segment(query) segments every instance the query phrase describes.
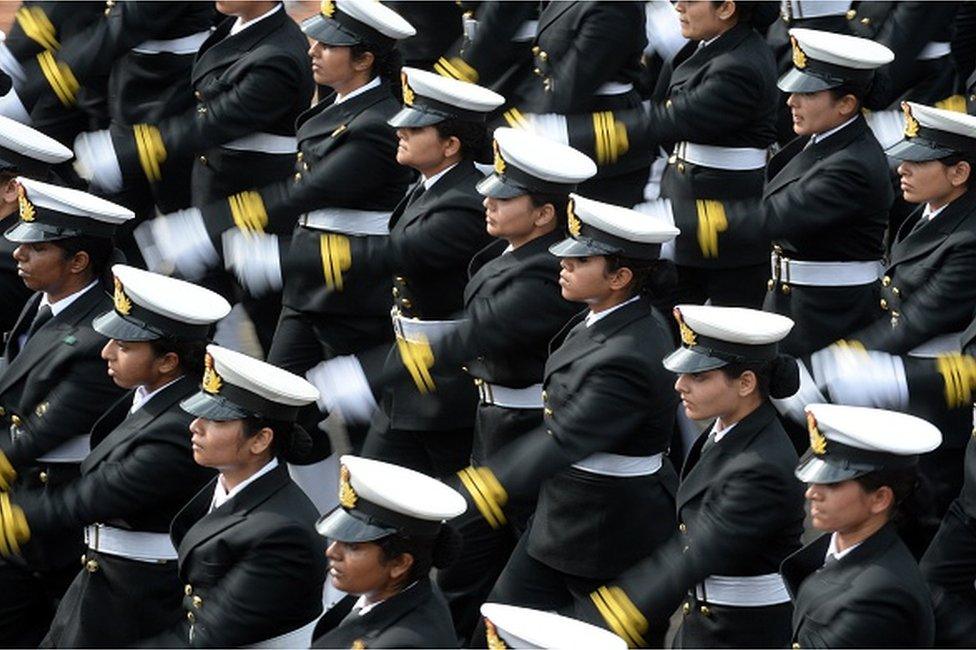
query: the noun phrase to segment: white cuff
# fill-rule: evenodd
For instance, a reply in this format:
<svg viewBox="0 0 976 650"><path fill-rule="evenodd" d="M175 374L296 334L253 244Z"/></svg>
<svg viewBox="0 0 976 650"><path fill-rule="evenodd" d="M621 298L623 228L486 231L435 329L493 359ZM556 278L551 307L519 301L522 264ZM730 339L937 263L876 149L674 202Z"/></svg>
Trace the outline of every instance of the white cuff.
<svg viewBox="0 0 976 650"><path fill-rule="evenodd" d="M31 119L29 114L15 91L12 87L5 96L0 97L0 114L23 124L30 125Z"/></svg>
<svg viewBox="0 0 976 650"><path fill-rule="evenodd" d="M243 287L253 296L260 296L272 291L280 290L282 286L282 278L278 239L276 235L253 232L246 232L235 228L225 231L222 235L222 244L226 268L234 273Z"/></svg>
<svg viewBox="0 0 976 650"><path fill-rule="evenodd" d="M162 273L174 272L189 280L199 279L208 269L216 265L220 256L209 239L199 208L190 208L154 218L140 225L135 232L136 241L150 269Z"/></svg>
<svg viewBox="0 0 976 650"><path fill-rule="evenodd" d="M796 360L800 377L800 389L792 396L781 399L770 399L781 415L799 424L806 426L806 418L805 407L810 404L828 402L817 386L813 378L802 361Z"/></svg>
<svg viewBox="0 0 976 650"><path fill-rule="evenodd" d="M15 87L24 83L26 79L26 74L23 67L10 51L4 43L0 42L0 69L10 77Z"/></svg>
<svg viewBox="0 0 976 650"><path fill-rule="evenodd" d="M866 117L868 125L883 149L885 149L900 141L903 137L904 125L903 111L886 110L886 111L871 112Z"/></svg>
<svg viewBox="0 0 976 650"><path fill-rule="evenodd" d="M901 357L878 351L870 351L861 354L856 365L846 363L842 364L840 371L835 374L828 383L828 389L832 402L840 404L897 410L906 410L909 396L904 362Z"/></svg>
<svg viewBox="0 0 976 650"><path fill-rule="evenodd" d="M545 114L528 114L525 116L529 122L530 128L535 134L557 142L564 145L569 146L569 138L567 120L565 115L550 113Z"/></svg>
<svg viewBox="0 0 976 650"><path fill-rule="evenodd" d="M321 362L306 372L306 379L319 390L318 407L324 412L337 413L346 424L364 423L369 421L378 407L359 360L353 355L337 357Z"/></svg>
<svg viewBox="0 0 976 650"><path fill-rule="evenodd" d="M115 193L121 191L123 184L123 179L115 148L108 130L99 131L79 134L74 141L75 160L74 167L80 177L89 181L94 190L109 193Z"/></svg>
<svg viewBox="0 0 976 650"><path fill-rule="evenodd" d="M638 204L633 207L634 210L648 215L662 225L667 226L674 227L675 223L672 203L670 199L656 199Z"/></svg>

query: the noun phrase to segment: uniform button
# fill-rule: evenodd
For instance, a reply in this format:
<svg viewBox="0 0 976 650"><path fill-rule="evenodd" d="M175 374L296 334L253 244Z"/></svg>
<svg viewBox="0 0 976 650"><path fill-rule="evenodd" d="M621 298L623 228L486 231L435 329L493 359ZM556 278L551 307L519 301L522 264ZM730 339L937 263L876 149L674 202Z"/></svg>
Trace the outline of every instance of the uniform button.
<svg viewBox="0 0 976 650"><path fill-rule="evenodd" d="M207 113L207 108L208 107L200 105L202 106L198 106L197 110L199 114L203 114Z"/></svg>
<svg viewBox="0 0 976 650"><path fill-rule="evenodd" d="M880 305L881 309L886 310L888 309L888 303L886 299L882 298L880 301Z"/></svg>
<svg viewBox="0 0 976 650"><path fill-rule="evenodd" d="M892 288L892 292L896 297L900 297L900 292L899 288L895 287Z"/></svg>
<svg viewBox="0 0 976 650"><path fill-rule="evenodd" d="M870 25L871 21L870 17L865 17L860 20L861 25Z"/></svg>
<svg viewBox="0 0 976 650"><path fill-rule="evenodd" d="M673 103L671 99L667 99L669 100L666 100L665 105L666 108L671 108L673 105Z"/></svg>
<svg viewBox="0 0 976 650"><path fill-rule="evenodd" d="M543 390L542 393L542 398L545 403L547 400L547 391Z"/></svg>
<svg viewBox="0 0 976 650"><path fill-rule="evenodd" d="M193 606L197 609L201 609L203 604L203 599L199 596L197 595L192 597L192 602Z"/></svg>
<svg viewBox="0 0 976 650"><path fill-rule="evenodd" d="M791 288L789 285L785 284L781 286L781 292L785 295L789 295L791 292Z"/></svg>
<svg viewBox="0 0 976 650"><path fill-rule="evenodd" d="M201 155L198 159L201 164L205 166L208 164L208 161L206 157L207 156Z"/></svg>
<svg viewBox="0 0 976 650"><path fill-rule="evenodd" d="M533 72L536 76L542 76L542 73L540 68L535 68L534 67Z"/></svg>
<svg viewBox="0 0 976 650"><path fill-rule="evenodd" d="M1 407L0 408L0 417L2 417L6 415L6 413L5 408Z"/></svg>
<svg viewBox="0 0 976 650"><path fill-rule="evenodd" d="M408 309L412 307L412 302L407 298L405 298L401 300L401 305L406 308Z"/></svg>
<svg viewBox="0 0 976 650"><path fill-rule="evenodd" d="M539 51L539 56L541 60L546 61L548 58L548 54L544 51Z"/></svg>
<svg viewBox="0 0 976 650"><path fill-rule="evenodd" d="M296 173L294 176L294 182L297 183L301 180L302 176L301 173Z"/></svg>
<svg viewBox="0 0 976 650"><path fill-rule="evenodd" d="M392 290L392 294L394 298L398 298L399 296L399 291L397 287L393 287Z"/></svg>
<svg viewBox="0 0 976 650"><path fill-rule="evenodd" d="M300 152L302 151L296 153L296 160L298 161L302 161L304 157L304 152Z"/></svg>
<svg viewBox="0 0 976 650"><path fill-rule="evenodd" d="M682 609L683 613L684 616L688 616L690 614L691 610L691 605L689 602L685 602Z"/></svg>
<svg viewBox="0 0 976 650"><path fill-rule="evenodd" d="M550 416L550 418L553 414L553 410L547 407L545 408L544 409L544 415L546 416Z"/></svg>
<svg viewBox="0 0 976 650"><path fill-rule="evenodd" d="M700 612L702 615L707 617L710 616L710 610L707 605L702 605L700 608Z"/></svg>
<svg viewBox="0 0 976 650"><path fill-rule="evenodd" d="M80 560L81 565L83 568L86 564L87 560L87 556L86 554L82 554Z"/></svg>
<svg viewBox="0 0 976 650"><path fill-rule="evenodd" d="M800 650L800 644L796 642L794 642L791 647L792 647L793 650Z"/></svg>
<svg viewBox="0 0 976 650"><path fill-rule="evenodd" d="M477 378L477 377L473 379L475 387L476 386L480 386L484 384L484 380L481 378Z"/></svg>
<svg viewBox="0 0 976 650"><path fill-rule="evenodd" d="M849 20L853 20L856 16L856 10L852 9L848 10L846 14L846 18Z"/></svg>
<svg viewBox="0 0 976 650"><path fill-rule="evenodd" d="M534 55L538 55L541 51L541 47L537 45L532 47L532 54Z"/></svg>
<svg viewBox="0 0 976 650"><path fill-rule="evenodd" d="M85 570L90 573L96 573L99 569L99 565L97 561L93 559L86 561L85 566Z"/></svg>
<svg viewBox="0 0 976 650"><path fill-rule="evenodd" d="M194 97L195 96L197 100L201 100L202 101L204 97L201 91L197 89L194 93Z"/></svg>
<svg viewBox="0 0 976 650"><path fill-rule="evenodd" d="M969 98L970 100L971 101L976 102L976 94L971 94Z"/></svg>
<svg viewBox="0 0 976 650"><path fill-rule="evenodd" d="M686 533L687 531L687 527L685 523L681 522L678 527L679 531L682 533Z"/></svg>
<svg viewBox="0 0 976 650"><path fill-rule="evenodd" d="M38 477L40 482L43 484L47 484L49 479L48 473L45 471L41 471L43 472L40 472Z"/></svg>
<svg viewBox="0 0 976 650"><path fill-rule="evenodd" d="M196 619L194 612L190 611L188 612L187 613L187 620L192 624L194 624Z"/></svg>
<svg viewBox="0 0 976 650"><path fill-rule="evenodd" d="M192 585L188 584L186 584L184 588L184 592L186 596L188 596L192 595L193 590Z"/></svg>
<svg viewBox="0 0 976 650"><path fill-rule="evenodd" d="M685 171L685 166L683 162L679 162L677 165L677 170L682 173Z"/></svg>
<svg viewBox="0 0 976 650"><path fill-rule="evenodd" d="M399 275L394 277L394 281L402 284L406 282L404 277Z"/></svg>
<svg viewBox="0 0 976 650"><path fill-rule="evenodd" d="M890 286L891 282L891 280L890 276L885 275L882 279L882 286L886 287Z"/></svg>
<svg viewBox="0 0 976 650"><path fill-rule="evenodd" d="M775 285L775 280L771 279L767 281L767 289L772 291Z"/></svg>
<svg viewBox="0 0 976 650"><path fill-rule="evenodd" d="M15 414L11 416L11 424L14 426L20 426L21 422L21 420L19 416Z"/></svg>
<svg viewBox="0 0 976 650"><path fill-rule="evenodd" d="M546 430L547 435L552 436L553 434L553 432L549 429Z"/></svg>

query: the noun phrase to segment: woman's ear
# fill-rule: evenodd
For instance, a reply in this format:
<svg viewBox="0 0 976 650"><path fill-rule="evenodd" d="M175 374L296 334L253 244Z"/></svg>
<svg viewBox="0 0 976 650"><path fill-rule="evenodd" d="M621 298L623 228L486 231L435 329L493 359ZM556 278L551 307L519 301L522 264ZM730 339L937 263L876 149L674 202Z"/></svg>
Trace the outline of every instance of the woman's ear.
<svg viewBox="0 0 976 650"><path fill-rule="evenodd" d="M969 183L971 178L972 168L968 161L963 160L947 168L947 177L950 183L954 187L960 187Z"/></svg>
<svg viewBox="0 0 976 650"><path fill-rule="evenodd" d="M868 494L869 502L869 509L872 514L880 514L894 507L895 504L894 493L890 487L885 485Z"/></svg>
<svg viewBox="0 0 976 650"><path fill-rule="evenodd" d="M390 564L390 574L392 579L399 580L408 575L414 563L414 556L410 553L402 553L393 560Z"/></svg>
<svg viewBox="0 0 976 650"><path fill-rule="evenodd" d="M752 370L747 370L740 375L738 379L739 383L739 390L738 390L740 397L745 397L758 390L758 380L756 375Z"/></svg>
<svg viewBox="0 0 976 650"><path fill-rule="evenodd" d="M545 226L551 222L556 218L555 207L550 203L546 203L538 209L538 214L533 223L537 227L541 227Z"/></svg>
<svg viewBox="0 0 976 650"><path fill-rule="evenodd" d="M271 447L274 436L273 430L268 427L264 427L248 440L249 450L253 455L258 456L262 454Z"/></svg>
<svg viewBox="0 0 976 650"><path fill-rule="evenodd" d="M372 52L366 51L352 61L353 68L358 72L362 72L370 69L375 64L375 56Z"/></svg>

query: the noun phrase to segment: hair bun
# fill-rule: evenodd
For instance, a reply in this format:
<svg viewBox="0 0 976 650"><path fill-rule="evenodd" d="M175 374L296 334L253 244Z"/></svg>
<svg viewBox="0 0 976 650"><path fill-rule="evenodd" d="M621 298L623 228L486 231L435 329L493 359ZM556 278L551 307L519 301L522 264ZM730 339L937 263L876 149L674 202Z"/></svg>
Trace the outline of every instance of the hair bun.
<svg viewBox="0 0 976 650"><path fill-rule="evenodd" d="M313 442L311 436L299 424L294 424L288 436L288 442L284 457L287 462L296 463L301 463L307 459L313 447Z"/></svg>
<svg viewBox="0 0 976 650"><path fill-rule="evenodd" d="M770 397L780 400L793 395L800 389L800 379L798 363L796 359L789 355L781 354L772 362L770 382Z"/></svg>
<svg viewBox="0 0 976 650"><path fill-rule="evenodd" d="M448 567L454 563L460 555L463 541L463 539L459 531L449 524L444 523L434 542L432 553L432 563L435 568L442 569Z"/></svg>

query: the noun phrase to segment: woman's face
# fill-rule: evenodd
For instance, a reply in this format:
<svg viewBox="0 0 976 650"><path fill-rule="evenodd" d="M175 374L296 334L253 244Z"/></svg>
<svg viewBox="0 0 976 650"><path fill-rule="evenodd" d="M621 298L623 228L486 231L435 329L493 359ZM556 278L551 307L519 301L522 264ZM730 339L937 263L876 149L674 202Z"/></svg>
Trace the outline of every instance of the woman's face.
<svg viewBox="0 0 976 650"><path fill-rule="evenodd" d="M844 533L856 530L876 513L876 500L857 480L848 480L837 483L825 484L809 484L804 496L809 501L812 524L814 528L826 532L835 532Z"/></svg>
<svg viewBox="0 0 976 650"><path fill-rule="evenodd" d="M721 34L729 28L729 21L735 10L733 2L724 2L717 6L711 0L680 0L674 5L679 16L679 20L682 36L690 40L702 41L711 39Z"/></svg>
<svg viewBox="0 0 976 650"><path fill-rule="evenodd" d="M253 457L253 438L244 437L244 421L240 419L221 421L197 418L191 422L190 429L192 434L191 443L194 459L197 464L222 471L247 464Z"/></svg>
<svg viewBox="0 0 976 650"><path fill-rule="evenodd" d="M141 386L152 386L159 378L161 373L159 367L163 362L163 358L157 358L151 344L145 341L121 341L111 338L102 349L101 356L107 363L107 371L109 375L118 386L127 389L131 389Z"/></svg>
<svg viewBox="0 0 976 650"><path fill-rule="evenodd" d="M791 93L786 103L791 110L794 131L797 135L806 136L825 132L843 123L853 115L844 112L842 105L844 98L835 99L830 90L808 93Z"/></svg>
<svg viewBox="0 0 976 650"><path fill-rule="evenodd" d="M422 172L438 168L448 159L451 142L451 138L441 138L437 130L433 125L423 127L409 127L397 129L398 145L396 157L398 163L412 168Z"/></svg>
<svg viewBox="0 0 976 650"><path fill-rule="evenodd" d="M937 160L920 162L903 161L898 167L898 172L900 176L900 184L903 197L907 202L919 204L928 203L938 206L944 205L947 198L956 191L956 186L950 181L950 167Z"/></svg>
<svg viewBox="0 0 976 650"><path fill-rule="evenodd" d="M332 541L325 552L329 562L329 573L333 586L343 591L356 595L369 595L389 591L405 573L398 568L398 563L385 561L384 555L379 545L373 542L350 542Z"/></svg>
<svg viewBox="0 0 976 650"><path fill-rule="evenodd" d="M720 368L697 373L684 373L679 375L675 383L675 389L681 398L683 407L688 418L694 420L707 420L727 415L735 412L740 402L740 398L735 380L731 380Z"/></svg>
<svg viewBox="0 0 976 650"><path fill-rule="evenodd" d="M316 84L328 86L334 89L339 88L344 88L356 77L357 71L354 69L350 46L329 46L315 40L307 53L311 58L312 73Z"/></svg>
<svg viewBox="0 0 976 650"><path fill-rule="evenodd" d="M42 291L51 294L56 294L60 293L61 288L71 281L71 259L65 257L65 250L53 243L43 242L21 244L13 251L13 256L17 263L18 274L26 286L33 291Z"/></svg>
<svg viewBox="0 0 976 650"><path fill-rule="evenodd" d="M486 209L486 224L487 232L494 237L510 241L517 241L531 235L535 228L535 222L539 217L540 209L534 207L530 196L522 195L513 198L505 199L486 197L483 202Z"/></svg>
<svg viewBox="0 0 976 650"><path fill-rule="evenodd" d="M560 263L562 268L559 279L562 297L569 301L590 304L598 304L603 302L612 294L611 277L607 272L606 257L597 255L588 257L574 257L562 258Z"/></svg>

